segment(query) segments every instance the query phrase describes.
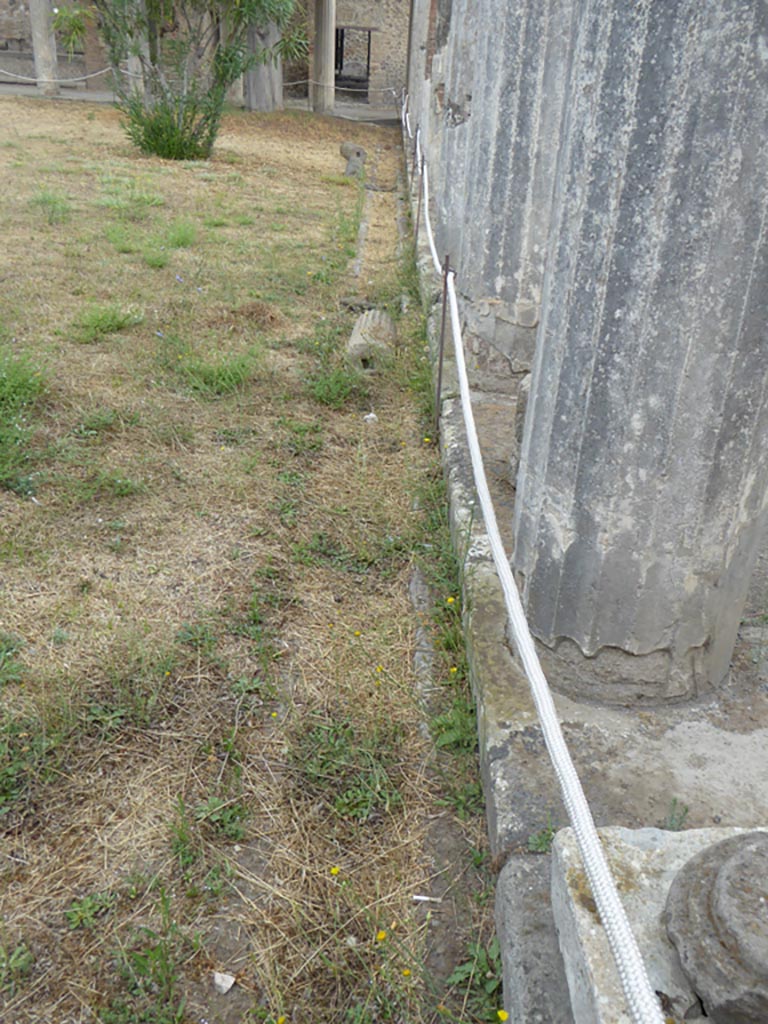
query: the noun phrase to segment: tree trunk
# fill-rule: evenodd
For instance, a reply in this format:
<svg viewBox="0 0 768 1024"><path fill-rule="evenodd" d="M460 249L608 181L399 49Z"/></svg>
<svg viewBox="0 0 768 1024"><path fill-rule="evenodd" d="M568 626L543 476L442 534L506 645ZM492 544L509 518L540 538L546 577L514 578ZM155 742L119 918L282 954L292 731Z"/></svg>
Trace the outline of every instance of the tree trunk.
<svg viewBox="0 0 768 1024"><path fill-rule="evenodd" d="M53 29L51 6L49 0L29 0L29 6L37 90L45 96L55 96L59 93L56 45Z"/></svg>
<svg viewBox="0 0 768 1024"><path fill-rule="evenodd" d="M281 58L270 59L247 72L245 79L245 102L247 109L263 112L269 112L283 109L283 71ZM252 26L248 28L248 46L253 53L272 48L280 41L280 31L273 22L262 29Z"/></svg>

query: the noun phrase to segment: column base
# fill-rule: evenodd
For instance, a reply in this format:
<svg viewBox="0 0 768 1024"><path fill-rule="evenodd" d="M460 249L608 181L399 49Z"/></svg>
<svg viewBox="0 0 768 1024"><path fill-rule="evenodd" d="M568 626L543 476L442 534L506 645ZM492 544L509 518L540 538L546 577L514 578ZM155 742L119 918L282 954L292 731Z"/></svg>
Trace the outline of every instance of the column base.
<svg viewBox="0 0 768 1024"><path fill-rule="evenodd" d="M634 706L646 704L677 703L692 700L713 690L727 679L728 673L714 681L706 672L707 647L695 648L676 656L669 650L657 650L644 655L634 655L617 648L603 647L593 656L585 656L575 642L567 638L559 638L551 648L537 639L537 648L544 672L553 689L575 700L611 705Z"/></svg>

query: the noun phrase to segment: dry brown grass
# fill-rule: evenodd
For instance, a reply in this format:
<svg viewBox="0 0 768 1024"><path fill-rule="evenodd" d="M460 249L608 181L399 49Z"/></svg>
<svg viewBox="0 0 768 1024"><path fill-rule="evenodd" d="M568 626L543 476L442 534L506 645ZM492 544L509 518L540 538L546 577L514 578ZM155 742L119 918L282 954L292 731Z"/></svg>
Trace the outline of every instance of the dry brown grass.
<svg viewBox="0 0 768 1024"><path fill-rule="evenodd" d="M412 495L435 471L435 455L423 442L414 396L402 385L421 356L404 347L391 374L332 410L312 399L306 378L340 365L335 351L351 323L337 296L397 294L393 196L370 193L370 234L360 279L345 277L360 191L337 178L347 125L301 115L229 117L211 163L170 165L132 152L111 109L3 98L1 103L4 228L0 336L5 351L30 356L47 383L35 413L28 481L18 491L0 490L2 634L22 638L21 679L4 685L0 770L17 770L1 808L0 1002L7 1022L275 1021L431 1021L438 996L424 989L425 918L411 896L431 889L427 832L442 811L413 678L414 617L406 586L423 525ZM396 806L377 805L361 819L334 810L335 782L309 777L310 729L348 722L359 776L372 752L381 754ZM132 995L120 971L137 948L169 960L175 981L168 999L157 976L149 996ZM394 184L400 156L395 131L356 125L353 135L375 155L378 183ZM96 308L129 311L138 322L84 343L81 319ZM65 913L100 893L109 898L89 926L71 927ZM212 994L211 970L231 971L239 982L226 997ZM216 395L224 367L240 359L241 383ZM35 962L13 972L2 957L27 948ZM177 225L192 227L192 242L176 248L167 241ZM462 843L481 845L479 823L472 821ZM246 815L224 835L227 808ZM186 1011L170 1013L183 995Z"/></svg>

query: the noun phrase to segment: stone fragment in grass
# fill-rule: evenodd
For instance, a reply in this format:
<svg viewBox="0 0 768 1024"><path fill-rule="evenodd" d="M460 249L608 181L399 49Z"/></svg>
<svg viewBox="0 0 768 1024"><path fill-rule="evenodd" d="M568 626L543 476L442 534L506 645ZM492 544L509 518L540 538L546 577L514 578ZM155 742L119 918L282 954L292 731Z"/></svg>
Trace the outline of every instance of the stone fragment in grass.
<svg viewBox="0 0 768 1024"><path fill-rule="evenodd" d="M342 143L340 147L340 154L347 159L347 165L345 171L345 176L356 176L361 174L365 163L367 159L367 154L364 148L352 142L347 141Z"/></svg>
<svg viewBox="0 0 768 1024"><path fill-rule="evenodd" d="M346 355L348 363L354 368L364 373L374 373L380 371L390 355L396 340L396 330L393 320L386 312L373 309L361 314L356 321L347 345Z"/></svg>
<svg viewBox="0 0 768 1024"><path fill-rule="evenodd" d="M346 141L340 144L340 154L348 160L353 157L357 158L363 163L365 163L367 158L367 152L362 146L350 141Z"/></svg>
<svg viewBox="0 0 768 1024"><path fill-rule="evenodd" d="M223 995L229 992L235 983L236 980L234 976L226 973L214 972L213 975L213 982L216 992Z"/></svg>

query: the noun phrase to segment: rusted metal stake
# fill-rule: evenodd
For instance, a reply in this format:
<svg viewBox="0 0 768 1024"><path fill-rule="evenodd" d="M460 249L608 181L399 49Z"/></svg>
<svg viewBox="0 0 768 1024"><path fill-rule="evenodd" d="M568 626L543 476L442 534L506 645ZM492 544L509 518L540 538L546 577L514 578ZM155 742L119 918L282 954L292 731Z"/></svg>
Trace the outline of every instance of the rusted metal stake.
<svg viewBox="0 0 768 1024"><path fill-rule="evenodd" d="M439 423L440 419L443 364L447 305L447 283L450 270L450 256L446 255L443 267L443 284L441 325L439 343L438 366L435 406L435 437L439 435Z"/></svg>
<svg viewBox="0 0 768 1024"><path fill-rule="evenodd" d="M417 212L414 233L414 258L418 263L419 228L421 216L423 189L423 174L424 158L423 154L419 171L418 186Z"/></svg>

